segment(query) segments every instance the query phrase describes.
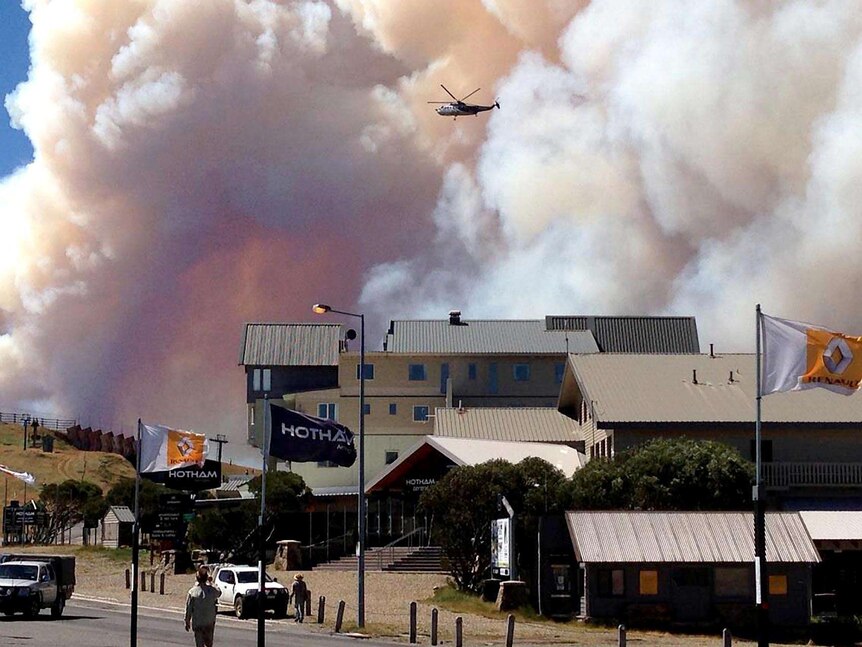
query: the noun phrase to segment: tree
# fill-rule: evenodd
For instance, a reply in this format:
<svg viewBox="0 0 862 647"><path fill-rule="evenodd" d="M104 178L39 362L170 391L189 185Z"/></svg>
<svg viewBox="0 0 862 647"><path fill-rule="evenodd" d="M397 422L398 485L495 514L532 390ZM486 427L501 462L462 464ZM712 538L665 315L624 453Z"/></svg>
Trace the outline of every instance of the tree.
<svg viewBox="0 0 862 647"><path fill-rule="evenodd" d="M177 491L141 478L139 498L140 525L142 532L151 532L155 525L159 506L159 497L164 494L173 493ZM119 480L108 492L105 497L108 506L126 506L134 510L135 479L127 477Z"/></svg>
<svg viewBox="0 0 862 647"><path fill-rule="evenodd" d="M40 503L47 516L47 524L41 529L39 540L46 543L53 543L61 531L83 521L91 526L100 519L104 512L106 505L99 486L90 482L69 479L58 484L54 483L44 485L40 492Z"/></svg>
<svg viewBox="0 0 862 647"><path fill-rule="evenodd" d="M426 490L420 498L420 506L432 515L432 532L442 547L449 563L451 574L458 588L464 590L476 590L490 568L491 552L490 524L493 519L500 517L499 498L504 495L519 514L532 515L544 513L544 509L556 509L559 500L559 489L566 479L560 471L541 459L530 458L516 465L498 459L478 465L455 467L442 479Z"/></svg>
<svg viewBox="0 0 862 647"><path fill-rule="evenodd" d="M752 464L741 457L737 450L722 442L681 439L657 439L618 454L611 460L593 460L576 473L564 489L563 501L568 509L596 510L619 509L652 510L737 510L749 506L754 475Z"/></svg>

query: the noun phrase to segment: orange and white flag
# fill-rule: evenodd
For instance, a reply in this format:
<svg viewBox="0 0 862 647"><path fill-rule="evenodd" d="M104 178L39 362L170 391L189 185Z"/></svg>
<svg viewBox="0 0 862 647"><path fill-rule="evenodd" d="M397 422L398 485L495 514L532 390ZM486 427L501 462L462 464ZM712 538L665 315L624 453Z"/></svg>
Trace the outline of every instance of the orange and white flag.
<svg viewBox="0 0 862 647"><path fill-rule="evenodd" d="M205 462L208 451L208 442L205 435L191 432L171 429L160 425L149 425L141 423L141 454L140 469L141 473L164 471L196 465L201 467Z"/></svg>
<svg viewBox="0 0 862 647"><path fill-rule="evenodd" d="M862 338L832 331L819 326L762 315L763 353L762 394L812 388L824 388L843 394L854 394L862 384Z"/></svg>

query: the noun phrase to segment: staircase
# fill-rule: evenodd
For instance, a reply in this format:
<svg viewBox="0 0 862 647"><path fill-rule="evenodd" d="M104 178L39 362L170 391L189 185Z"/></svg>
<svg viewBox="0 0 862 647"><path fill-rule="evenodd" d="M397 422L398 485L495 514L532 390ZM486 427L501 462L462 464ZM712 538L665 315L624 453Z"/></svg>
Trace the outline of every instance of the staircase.
<svg viewBox="0 0 862 647"><path fill-rule="evenodd" d="M379 548L369 548L365 554L365 571L403 572L428 572L433 573L446 572L443 556L442 549L436 546L423 547L390 546ZM329 562L320 564L314 567L313 571L353 571L358 569L358 559L354 554Z"/></svg>
<svg viewBox="0 0 862 647"><path fill-rule="evenodd" d="M438 546L418 547L408 554L397 559L383 570L391 572L408 572L415 573L419 572L434 573L448 572L447 566L442 547Z"/></svg>

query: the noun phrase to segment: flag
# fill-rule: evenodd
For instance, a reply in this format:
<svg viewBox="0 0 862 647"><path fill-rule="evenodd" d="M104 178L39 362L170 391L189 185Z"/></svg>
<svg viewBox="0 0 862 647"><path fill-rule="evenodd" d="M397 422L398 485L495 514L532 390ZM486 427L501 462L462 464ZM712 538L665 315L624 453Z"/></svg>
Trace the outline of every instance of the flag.
<svg viewBox="0 0 862 647"><path fill-rule="evenodd" d="M843 394L854 394L862 384L862 337L855 337L810 324L762 315L763 359L762 394L812 388L824 388Z"/></svg>
<svg viewBox="0 0 862 647"><path fill-rule="evenodd" d="M18 472L13 470L9 468L4 465L0 465L0 472L14 477L25 482L26 484L31 485L35 484L36 479L33 475L27 472Z"/></svg>
<svg viewBox="0 0 862 647"><path fill-rule="evenodd" d="M349 467L354 463L357 455L354 443L354 434L345 426L331 420L319 418L270 404L271 424L270 455L275 457L294 462L329 461L343 467Z"/></svg>
<svg viewBox="0 0 862 647"><path fill-rule="evenodd" d="M208 441L204 435L191 432L171 429L160 425L149 425L141 423L140 428L141 441L140 446L140 473L154 472L169 470L196 465L203 466L208 452Z"/></svg>

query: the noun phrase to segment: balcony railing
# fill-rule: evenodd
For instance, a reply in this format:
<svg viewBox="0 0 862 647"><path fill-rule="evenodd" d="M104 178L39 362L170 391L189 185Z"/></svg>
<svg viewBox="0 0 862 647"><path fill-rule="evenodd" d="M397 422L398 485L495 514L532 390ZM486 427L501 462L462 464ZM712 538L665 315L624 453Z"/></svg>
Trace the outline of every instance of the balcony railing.
<svg viewBox="0 0 862 647"><path fill-rule="evenodd" d="M762 463L762 477L766 486L772 488L801 487L857 487L862 488L862 463L783 462Z"/></svg>

